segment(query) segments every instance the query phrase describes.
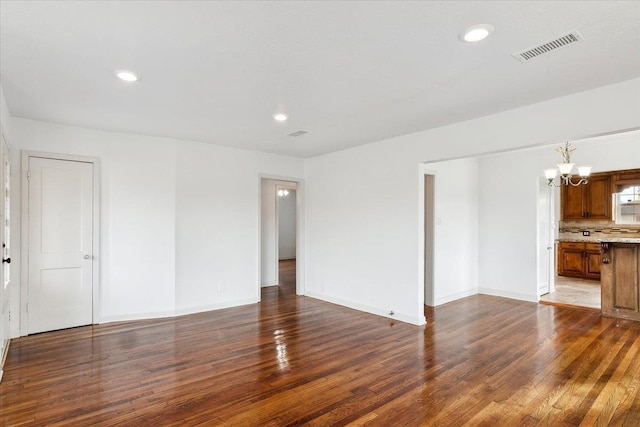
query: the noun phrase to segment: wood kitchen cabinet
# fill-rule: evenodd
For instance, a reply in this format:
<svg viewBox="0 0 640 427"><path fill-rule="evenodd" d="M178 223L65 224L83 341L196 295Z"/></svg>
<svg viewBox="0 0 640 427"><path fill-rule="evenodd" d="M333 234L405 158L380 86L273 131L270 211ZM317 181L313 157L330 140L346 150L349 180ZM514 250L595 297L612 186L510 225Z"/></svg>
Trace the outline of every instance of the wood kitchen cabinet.
<svg viewBox="0 0 640 427"><path fill-rule="evenodd" d="M598 243L582 242L563 242L558 242L558 248L557 275L599 280L600 278L600 246Z"/></svg>
<svg viewBox="0 0 640 427"><path fill-rule="evenodd" d="M578 220L611 219L611 197L612 193L611 184L611 175L607 174L593 174L589 179L588 183L574 187L575 186L562 186L561 191L562 220Z"/></svg>
<svg viewBox="0 0 640 427"><path fill-rule="evenodd" d="M640 185L640 169L635 169L633 170L623 170L614 172L612 176L612 184L615 186L636 185Z"/></svg>
<svg viewBox="0 0 640 427"><path fill-rule="evenodd" d="M635 244L617 243L603 243L602 286L601 296L602 306L602 315L612 317L618 317L640 321L640 243Z"/></svg>

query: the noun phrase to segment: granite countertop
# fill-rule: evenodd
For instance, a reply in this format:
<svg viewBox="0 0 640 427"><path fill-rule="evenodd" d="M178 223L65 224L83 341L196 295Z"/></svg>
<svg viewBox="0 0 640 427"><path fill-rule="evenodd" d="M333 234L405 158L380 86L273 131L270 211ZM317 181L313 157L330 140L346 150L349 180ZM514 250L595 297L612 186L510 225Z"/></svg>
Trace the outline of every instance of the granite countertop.
<svg viewBox="0 0 640 427"><path fill-rule="evenodd" d="M608 243L627 243L640 244L640 238L623 238L619 237L599 238L590 237L584 236L586 237L564 238L559 238L555 240L558 242L576 242L595 243L599 243L603 242Z"/></svg>
<svg viewBox="0 0 640 427"><path fill-rule="evenodd" d="M592 236L588 237L586 235L585 237L581 237L561 238L557 238L556 241L559 242L579 242L594 243L598 243L603 239Z"/></svg>
<svg viewBox="0 0 640 427"><path fill-rule="evenodd" d="M604 238L599 240L601 241L599 242L608 243L625 243L640 244L640 238Z"/></svg>

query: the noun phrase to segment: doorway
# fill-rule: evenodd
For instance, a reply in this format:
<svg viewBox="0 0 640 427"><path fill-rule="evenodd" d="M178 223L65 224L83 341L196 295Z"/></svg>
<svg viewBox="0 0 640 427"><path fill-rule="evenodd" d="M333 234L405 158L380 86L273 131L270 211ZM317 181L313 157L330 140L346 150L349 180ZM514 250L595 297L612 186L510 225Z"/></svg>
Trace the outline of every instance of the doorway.
<svg viewBox="0 0 640 427"><path fill-rule="evenodd" d="M539 302L542 304L586 308L600 311L600 281L582 279L557 275L556 261L557 255L555 240L559 225L556 221L556 217L559 217L560 203L559 191L555 188L548 186L546 178L540 178L538 190L537 233L538 233L537 268Z"/></svg>
<svg viewBox="0 0 640 427"><path fill-rule="evenodd" d="M301 182L285 179L261 178L260 185L261 200L260 219L260 266L259 270L260 274L259 284L260 290L267 287L277 287L282 284L281 272L285 271L287 285L294 287L296 294L302 295L301 271L303 266L301 260L302 244Z"/></svg>
<svg viewBox="0 0 640 427"><path fill-rule="evenodd" d="M97 160L70 156L23 152L22 165L22 260L22 291L23 310L21 330L23 335L92 324L97 320L97 273L98 233Z"/></svg>
<svg viewBox="0 0 640 427"><path fill-rule="evenodd" d="M295 183L288 184L284 185L280 183L276 186L277 201L276 206L277 228L277 241L276 239L278 258L279 261L292 260L296 260L296 187Z"/></svg>

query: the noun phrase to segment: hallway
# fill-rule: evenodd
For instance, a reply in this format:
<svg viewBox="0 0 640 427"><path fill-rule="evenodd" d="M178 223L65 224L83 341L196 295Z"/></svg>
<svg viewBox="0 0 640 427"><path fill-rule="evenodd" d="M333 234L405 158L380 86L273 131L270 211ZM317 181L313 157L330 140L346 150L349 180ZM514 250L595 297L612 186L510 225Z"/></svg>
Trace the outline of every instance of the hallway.
<svg viewBox="0 0 640 427"><path fill-rule="evenodd" d="M277 298L283 298L296 295L296 259L291 259L289 260L283 260L279 261L279 284L274 286L263 287L261 291L262 297L262 302Z"/></svg>

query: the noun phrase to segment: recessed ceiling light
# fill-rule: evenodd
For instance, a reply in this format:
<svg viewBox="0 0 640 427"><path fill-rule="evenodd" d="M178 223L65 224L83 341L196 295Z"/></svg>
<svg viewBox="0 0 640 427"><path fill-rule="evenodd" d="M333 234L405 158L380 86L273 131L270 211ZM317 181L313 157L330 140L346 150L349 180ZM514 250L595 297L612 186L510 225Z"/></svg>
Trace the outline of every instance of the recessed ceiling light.
<svg viewBox="0 0 640 427"><path fill-rule="evenodd" d="M276 114L272 117L277 121L282 122L287 120L288 118L287 114L279 113L277 114Z"/></svg>
<svg viewBox="0 0 640 427"><path fill-rule="evenodd" d="M480 41L486 38L493 33L494 29L493 25L485 24L478 24L467 28L463 32L459 34L460 41L467 42L471 43Z"/></svg>
<svg viewBox="0 0 640 427"><path fill-rule="evenodd" d="M139 80L139 76L135 73L131 71L125 70L116 70L114 73L118 78L124 81L129 82L134 82Z"/></svg>

